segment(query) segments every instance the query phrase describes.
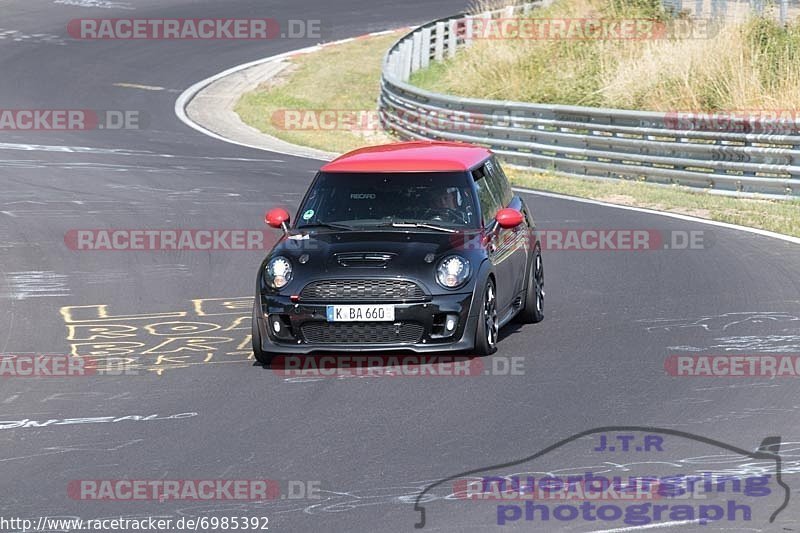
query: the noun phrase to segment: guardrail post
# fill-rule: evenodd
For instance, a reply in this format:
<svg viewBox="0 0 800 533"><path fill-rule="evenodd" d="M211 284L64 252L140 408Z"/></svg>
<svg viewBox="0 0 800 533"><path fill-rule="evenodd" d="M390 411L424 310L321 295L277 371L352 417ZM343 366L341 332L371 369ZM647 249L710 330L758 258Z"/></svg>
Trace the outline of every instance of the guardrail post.
<svg viewBox="0 0 800 533"><path fill-rule="evenodd" d="M421 62L420 67L423 68L427 68L430 63L431 41L431 36L432 32L430 26L422 29L421 35L421 39L420 58Z"/></svg>
<svg viewBox="0 0 800 533"><path fill-rule="evenodd" d="M440 21L436 23L436 29L434 51L434 57L435 61L443 61L443 56L445 33L445 21Z"/></svg>
<svg viewBox="0 0 800 533"><path fill-rule="evenodd" d="M397 61L397 55L398 53L396 49L389 54L387 62L386 67L391 76L396 78L398 74Z"/></svg>
<svg viewBox="0 0 800 533"><path fill-rule="evenodd" d="M420 69L422 52L422 34L419 32L415 32L412 37L412 48L411 73L413 73Z"/></svg>
<svg viewBox="0 0 800 533"><path fill-rule="evenodd" d="M451 19L448 23L448 37L447 52L448 58L452 58L456 55L457 47L458 29L459 19Z"/></svg>
<svg viewBox="0 0 800 533"><path fill-rule="evenodd" d="M469 15L464 18L465 27L464 46L467 47L471 45L473 40L474 22L475 17Z"/></svg>
<svg viewBox="0 0 800 533"><path fill-rule="evenodd" d="M391 71L392 74L396 79L401 80L403 75L402 51L398 48L393 54L393 65Z"/></svg>
<svg viewBox="0 0 800 533"><path fill-rule="evenodd" d="M481 20L481 24L479 27L481 34L478 35L478 38L485 38L490 35L493 29L492 24L493 17L491 12L487 12L478 16ZM476 36L473 32L473 38Z"/></svg>
<svg viewBox="0 0 800 533"><path fill-rule="evenodd" d="M410 39L406 39L401 46L402 68L402 75L400 78L401 80L406 82L409 80L412 69L412 62L413 44Z"/></svg>

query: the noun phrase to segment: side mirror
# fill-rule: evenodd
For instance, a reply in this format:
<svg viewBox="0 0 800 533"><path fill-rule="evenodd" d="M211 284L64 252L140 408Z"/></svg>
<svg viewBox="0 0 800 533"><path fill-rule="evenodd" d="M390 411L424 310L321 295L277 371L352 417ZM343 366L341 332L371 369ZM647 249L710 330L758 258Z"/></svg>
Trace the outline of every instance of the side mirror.
<svg viewBox="0 0 800 533"><path fill-rule="evenodd" d="M500 227L507 229L518 227L523 222L524 218L521 212L512 208L505 208L498 211L495 218Z"/></svg>
<svg viewBox="0 0 800 533"><path fill-rule="evenodd" d="M284 208L273 208L265 214L265 223L271 227L278 229L281 228L286 232L288 231L288 223L290 219L289 213Z"/></svg>

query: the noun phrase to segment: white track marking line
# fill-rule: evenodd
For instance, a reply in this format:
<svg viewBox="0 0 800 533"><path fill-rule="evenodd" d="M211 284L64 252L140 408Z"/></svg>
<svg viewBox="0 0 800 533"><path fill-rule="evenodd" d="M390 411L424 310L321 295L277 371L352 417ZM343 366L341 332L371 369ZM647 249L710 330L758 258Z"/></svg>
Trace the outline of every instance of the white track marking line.
<svg viewBox="0 0 800 533"><path fill-rule="evenodd" d="M138 89L150 91L162 91L166 88L158 86L145 85L133 83L119 82L112 85L116 87L127 88Z"/></svg>
<svg viewBox="0 0 800 533"><path fill-rule="evenodd" d="M594 530L593 533L618 533L651 529L658 529L693 524L698 524L699 520L687 520L683 521L676 521L643 525L601 530Z"/></svg>

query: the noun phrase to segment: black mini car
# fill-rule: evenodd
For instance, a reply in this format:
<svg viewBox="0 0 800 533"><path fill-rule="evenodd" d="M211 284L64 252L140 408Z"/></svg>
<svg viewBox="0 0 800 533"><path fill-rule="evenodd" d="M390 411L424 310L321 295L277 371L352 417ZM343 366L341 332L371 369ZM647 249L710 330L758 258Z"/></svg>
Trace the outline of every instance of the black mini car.
<svg viewBox="0 0 800 533"><path fill-rule="evenodd" d="M489 150L468 144L436 142L406 142L355 150L323 166L307 192L291 226L285 209L275 209L266 214L266 223L285 232L261 264L258 272L252 322L253 349L256 360L267 365L274 355L338 351L369 351L406 350L416 352L460 351L484 356L496 351L499 328L514 318L529 324L543 319L543 271L540 245L530 211L522 199L513 192L498 162Z"/></svg>

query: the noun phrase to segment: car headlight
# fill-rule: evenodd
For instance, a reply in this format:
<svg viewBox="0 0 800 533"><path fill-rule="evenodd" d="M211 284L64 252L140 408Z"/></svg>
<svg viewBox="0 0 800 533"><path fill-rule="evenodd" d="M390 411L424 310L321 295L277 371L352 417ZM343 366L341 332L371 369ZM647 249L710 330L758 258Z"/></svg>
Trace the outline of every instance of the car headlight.
<svg viewBox="0 0 800 533"><path fill-rule="evenodd" d="M470 274L470 263L462 257L455 255L444 257L439 263L436 270L436 278L439 284L446 288L456 288L464 284L467 280Z"/></svg>
<svg viewBox="0 0 800 533"><path fill-rule="evenodd" d="M269 261L265 269L265 280L268 286L275 289L280 289L287 285L292 280L292 264L288 258L281 256L277 256Z"/></svg>

